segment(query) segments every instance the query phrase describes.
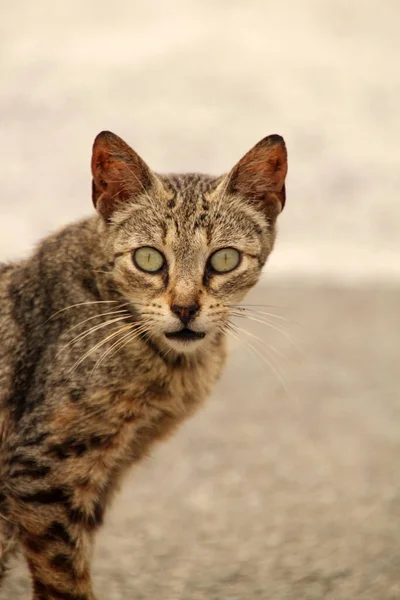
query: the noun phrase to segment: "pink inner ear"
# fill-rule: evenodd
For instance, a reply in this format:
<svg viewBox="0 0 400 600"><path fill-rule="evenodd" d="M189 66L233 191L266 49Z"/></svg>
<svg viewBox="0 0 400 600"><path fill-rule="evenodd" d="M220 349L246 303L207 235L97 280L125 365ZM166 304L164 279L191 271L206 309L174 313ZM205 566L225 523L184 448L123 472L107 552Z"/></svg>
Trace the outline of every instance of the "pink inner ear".
<svg viewBox="0 0 400 600"><path fill-rule="evenodd" d="M242 158L232 171L228 188L231 192L239 194L260 206L270 208L279 202L282 209L285 203L285 191L284 187L287 170L287 154L283 139L278 136L271 136L261 141Z"/></svg>
<svg viewBox="0 0 400 600"><path fill-rule="evenodd" d="M104 132L98 135L94 143L91 166L93 177L93 202L98 212L108 219L118 204L134 196L147 190L152 184L151 172L142 159L120 138L109 132Z"/></svg>
<svg viewBox="0 0 400 600"><path fill-rule="evenodd" d="M287 171L287 165L285 153L283 148L276 147L257 147L257 146L247 154L238 164L238 180L245 189L246 181L250 186L254 186L261 191L275 191L279 192L283 187Z"/></svg>
<svg viewBox="0 0 400 600"><path fill-rule="evenodd" d="M109 218L115 207L121 201L126 200L129 195L126 185L126 181L128 177L128 170L125 164L111 157L109 152L102 147L94 148L92 160L93 186L93 192L92 196L93 202L98 211L106 218Z"/></svg>

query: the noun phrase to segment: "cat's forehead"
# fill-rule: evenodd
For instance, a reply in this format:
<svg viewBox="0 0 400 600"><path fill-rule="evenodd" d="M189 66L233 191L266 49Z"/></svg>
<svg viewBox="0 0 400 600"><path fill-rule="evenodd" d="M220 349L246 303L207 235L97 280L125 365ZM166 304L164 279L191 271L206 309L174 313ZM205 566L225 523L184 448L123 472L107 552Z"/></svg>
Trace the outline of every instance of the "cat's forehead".
<svg viewBox="0 0 400 600"><path fill-rule="evenodd" d="M166 176L163 182L167 189L170 196L166 204L165 218L170 230L169 240L175 239L178 243L191 245L202 239L209 245L213 242L233 244L234 238L248 237L255 233L258 228L251 216L247 214L243 203L233 201L224 195L221 184L223 177L218 178L200 174L186 174Z"/></svg>
<svg viewBox="0 0 400 600"><path fill-rule="evenodd" d="M244 204L224 197L220 185L223 178L194 173L179 175L158 175L163 184L163 192L153 195L144 195L140 201L133 213L128 209L131 217L126 220L122 214L120 218L126 226L129 222L129 227L124 227L125 233L122 245L127 245L129 236L137 244L150 245L171 247L177 254L182 254L182 248L186 252L198 250L202 247L233 245L238 242L244 245L258 246L260 230L259 219L255 219L252 213L247 211Z"/></svg>
<svg viewBox="0 0 400 600"><path fill-rule="evenodd" d="M187 173L185 174L179 174L159 175L159 176L166 188L176 196L184 197L188 195L201 196L208 195L215 191L222 178L220 177L215 177L199 173Z"/></svg>
<svg viewBox="0 0 400 600"><path fill-rule="evenodd" d="M210 211L212 207L216 189L218 184L218 180L209 176L198 174L186 174L184 175L172 175L163 177L163 183L169 196L164 213L171 227L177 229L177 234L182 234L185 232L194 232L200 229L208 229L211 221L211 216Z"/></svg>

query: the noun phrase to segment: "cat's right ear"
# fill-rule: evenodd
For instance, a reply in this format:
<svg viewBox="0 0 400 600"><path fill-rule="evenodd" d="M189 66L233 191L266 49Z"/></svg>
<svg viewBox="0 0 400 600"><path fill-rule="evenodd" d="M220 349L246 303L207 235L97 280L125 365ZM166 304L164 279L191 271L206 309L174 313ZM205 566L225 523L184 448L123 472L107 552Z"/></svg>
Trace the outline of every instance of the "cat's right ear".
<svg viewBox="0 0 400 600"><path fill-rule="evenodd" d="M93 178L92 185L92 194L93 204L106 221L111 217L116 207L138 194L148 191L154 184L156 178L144 161L140 158L138 154L116 135L107 131L103 131L95 138L91 164Z"/></svg>

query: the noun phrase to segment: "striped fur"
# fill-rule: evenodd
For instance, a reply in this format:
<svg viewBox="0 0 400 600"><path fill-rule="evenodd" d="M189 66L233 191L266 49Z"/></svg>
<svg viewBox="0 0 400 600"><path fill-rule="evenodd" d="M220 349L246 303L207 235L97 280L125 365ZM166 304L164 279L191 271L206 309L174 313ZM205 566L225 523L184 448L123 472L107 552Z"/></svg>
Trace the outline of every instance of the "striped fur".
<svg viewBox="0 0 400 600"><path fill-rule="evenodd" d="M231 305L238 303L255 283L275 241L275 220L284 203L284 176L276 175L287 157L282 139L268 138L227 176L218 178L196 174L163 176L154 174L136 154L117 137L105 132L96 139L93 156L93 201L100 214L68 226L42 241L29 259L0 267L0 580L16 540L28 563L32 577L34 600L94 600L90 578L90 558L94 535L103 522L105 510L126 469L148 453L153 443L170 435L178 425L201 405L219 376L225 360L225 332ZM171 306L194 305L198 308L190 327L205 333L204 340L186 343L169 341L164 334L182 327ZM152 246L163 252L167 264L161 273L149 274L135 267L131 251L140 246ZM227 274L211 273L208 258L216 249L234 246L242 254L238 268Z"/></svg>

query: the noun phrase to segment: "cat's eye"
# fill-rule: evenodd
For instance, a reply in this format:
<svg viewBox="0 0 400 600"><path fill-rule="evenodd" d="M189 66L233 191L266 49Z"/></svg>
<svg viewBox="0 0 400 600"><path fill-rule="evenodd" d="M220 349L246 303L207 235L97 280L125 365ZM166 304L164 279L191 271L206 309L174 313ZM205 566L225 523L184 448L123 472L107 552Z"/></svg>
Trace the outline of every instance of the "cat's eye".
<svg viewBox="0 0 400 600"><path fill-rule="evenodd" d="M164 267L165 263L165 259L162 253L154 248L150 247L142 247L133 252L133 260L135 264L140 270L151 273L155 273L159 271Z"/></svg>
<svg viewBox="0 0 400 600"><path fill-rule="evenodd" d="M241 258L239 251L233 248L226 248L219 250L212 254L209 260L209 263L212 269L213 270L218 273L226 273L233 270L239 265Z"/></svg>

